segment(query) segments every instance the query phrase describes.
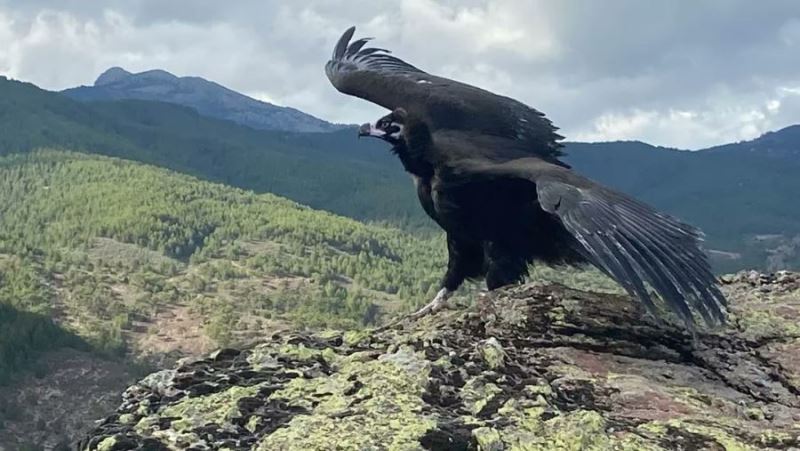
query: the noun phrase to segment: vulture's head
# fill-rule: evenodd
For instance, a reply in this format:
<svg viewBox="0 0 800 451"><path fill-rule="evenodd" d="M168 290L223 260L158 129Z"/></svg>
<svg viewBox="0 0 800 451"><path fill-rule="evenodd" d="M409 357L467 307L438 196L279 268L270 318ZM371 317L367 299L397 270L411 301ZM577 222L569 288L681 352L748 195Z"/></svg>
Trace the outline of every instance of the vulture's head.
<svg viewBox="0 0 800 451"><path fill-rule="evenodd" d="M359 130L359 137L364 136L376 137L382 139L395 146L402 143L404 127L407 114L402 108L397 108L391 113L381 118L373 124L369 123L363 124Z"/></svg>

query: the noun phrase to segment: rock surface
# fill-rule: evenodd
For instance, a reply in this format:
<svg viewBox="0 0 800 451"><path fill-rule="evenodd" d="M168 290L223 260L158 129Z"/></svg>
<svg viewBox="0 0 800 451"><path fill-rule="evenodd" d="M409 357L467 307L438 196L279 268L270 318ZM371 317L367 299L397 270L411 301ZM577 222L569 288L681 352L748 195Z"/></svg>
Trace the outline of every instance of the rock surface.
<svg viewBox="0 0 800 451"><path fill-rule="evenodd" d="M276 335L248 350L223 349L201 360L180 363L176 369L154 373L127 390L117 413L100 422L78 446L84 450L226 449L230 450L431 449L696 450L800 449L800 274L742 273L722 278L731 303L730 324L717 330L698 330L694 335L668 322L661 326L626 296L582 292L557 285L526 285L495 293L466 310L444 312L422 320L376 331Z"/></svg>

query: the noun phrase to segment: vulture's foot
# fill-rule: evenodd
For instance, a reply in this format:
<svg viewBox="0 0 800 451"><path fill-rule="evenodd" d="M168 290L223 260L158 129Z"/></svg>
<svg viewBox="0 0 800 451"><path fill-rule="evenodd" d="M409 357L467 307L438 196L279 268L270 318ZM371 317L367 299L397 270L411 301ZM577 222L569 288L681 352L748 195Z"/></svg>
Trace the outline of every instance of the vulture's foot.
<svg viewBox="0 0 800 451"><path fill-rule="evenodd" d="M412 314L405 315L375 330L380 331L392 328L405 321L418 319L446 308L451 308L448 300L451 296L453 292L444 288L442 288L431 302Z"/></svg>
<svg viewBox="0 0 800 451"><path fill-rule="evenodd" d="M450 307L450 306L448 301L453 292L446 288L442 288L431 302L420 309L416 312L408 316L408 318L414 320Z"/></svg>

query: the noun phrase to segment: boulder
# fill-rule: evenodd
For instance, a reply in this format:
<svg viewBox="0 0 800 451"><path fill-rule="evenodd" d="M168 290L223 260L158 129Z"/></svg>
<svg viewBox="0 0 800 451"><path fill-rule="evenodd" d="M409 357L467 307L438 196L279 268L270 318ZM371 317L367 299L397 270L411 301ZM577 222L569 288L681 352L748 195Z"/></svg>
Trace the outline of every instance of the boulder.
<svg viewBox="0 0 800 451"><path fill-rule="evenodd" d="M675 320L656 321L627 296L579 291L559 285L525 285L495 292L474 305L374 331L279 333L248 350L223 349L204 359L181 362L178 368L154 374L126 390L117 413L101 421L78 446L84 450L228 449L233 450L329 450L333 449L572 450L698 450L800 449L800 275L784 272L777 274L740 273L722 278L730 303L730 322L714 330L700 327L692 333Z"/></svg>

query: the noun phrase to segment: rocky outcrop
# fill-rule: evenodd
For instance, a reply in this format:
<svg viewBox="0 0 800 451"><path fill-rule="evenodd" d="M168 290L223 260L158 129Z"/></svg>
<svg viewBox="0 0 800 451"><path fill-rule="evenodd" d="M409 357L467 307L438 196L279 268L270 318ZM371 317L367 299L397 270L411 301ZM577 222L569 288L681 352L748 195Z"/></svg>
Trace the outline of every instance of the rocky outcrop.
<svg viewBox="0 0 800 451"><path fill-rule="evenodd" d="M695 450L800 449L800 275L788 273L773 274L743 273L722 278L731 303L731 320L725 327L688 333L681 326L657 323L627 297L578 291L558 285L526 285L495 293L466 310L442 312L432 317L382 330L276 335L249 350L221 350L201 360L183 362L175 369L154 373L128 389L116 414L101 421L79 447L91 450L227 449L231 450L428 449Z"/></svg>

